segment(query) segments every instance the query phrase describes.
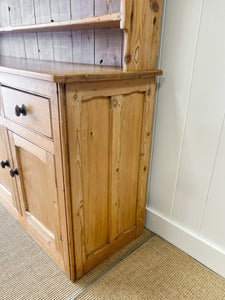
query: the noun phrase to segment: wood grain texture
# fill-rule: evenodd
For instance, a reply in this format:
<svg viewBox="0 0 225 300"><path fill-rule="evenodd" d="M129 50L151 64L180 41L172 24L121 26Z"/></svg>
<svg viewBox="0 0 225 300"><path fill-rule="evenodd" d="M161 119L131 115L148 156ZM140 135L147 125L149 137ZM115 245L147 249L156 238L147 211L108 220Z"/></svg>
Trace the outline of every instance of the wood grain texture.
<svg viewBox="0 0 225 300"><path fill-rule="evenodd" d="M136 233L137 236L141 234L143 229L145 218L145 211L147 196L147 182L148 178L151 147L153 121L154 115L155 93L156 79L152 79L147 87L147 89L144 98L143 111L142 126L141 141L140 156L139 173L138 178L137 205L136 220L136 224L137 228Z"/></svg>
<svg viewBox="0 0 225 300"><path fill-rule="evenodd" d="M124 70L128 71L131 70L149 70L155 68L158 54L158 49L160 29L161 20L162 0L130 0L132 1L121 0L122 15L121 18L121 27L124 31L125 35L124 46Z"/></svg>
<svg viewBox="0 0 225 300"><path fill-rule="evenodd" d="M108 29L102 30L95 30L95 64L98 65L106 65L121 66L121 58L122 36L122 31L119 29Z"/></svg>
<svg viewBox="0 0 225 300"><path fill-rule="evenodd" d="M71 13L72 19L74 19L90 17L94 16L94 0L90 0L82 1L78 0L74 0L72 1L71 2Z"/></svg>
<svg viewBox="0 0 225 300"><path fill-rule="evenodd" d="M94 55L94 47L95 43L94 30L77 30L72 32L73 54L72 52L73 57L72 61L75 63L81 63L94 64L95 60Z"/></svg>
<svg viewBox="0 0 225 300"><path fill-rule="evenodd" d="M95 15L98 16L104 14L108 14L120 12L120 0L95 0Z"/></svg>
<svg viewBox="0 0 225 300"><path fill-rule="evenodd" d="M75 178L71 187L73 226L74 240L75 252L76 276L77 279L81 278L85 272L86 258L85 247L84 242L85 244L84 215L84 200L82 180L82 164L81 141L81 101L76 97L77 91L76 86L69 84L66 87L66 95L67 117L68 144L69 150L69 157L70 165L75 167L70 168L70 174L71 178Z"/></svg>
<svg viewBox="0 0 225 300"><path fill-rule="evenodd" d="M10 137L11 149L13 149L13 156L14 161L17 165L19 175L16 176L17 184L19 189L20 201L22 208L24 219L32 219L26 221L36 230L40 238L62 256L62 244L60 238L59 216L57 194L55 178L55 169L54 156L51 154L33 144L18 136L10 133Z"/></svg>
<svg viewBox="0 0 225 300"><path fill-rule="evenodd" d="M6 117L10 120L21 125L31 129L38 132L51 138L52 136L51 120L50 113L50 109L49 100L45 98L22 92L10 88L2 87L3 103L4 108ZM17 104L20 108L24 104L26 109L26 116L21 115L18 117L15 113L15 108Z"/></svg>
<svg viewBox="0 0 225 300"><path fill-rule="evenodd" d="M6 82L5 75L8 81L14 75L20 75L17 80L19 80L26 90L30 88L25 83L25 79L21 76L25 76L29 77L35 88L37 90L39 89L46 93L49 89L49 84L44 82L45 81L57 82L62 83L80 81L86 82L89 81L102 81L113 80L137 79L138 82L140 78L145 78L154 77L162 74L162 71L158 70L125 72L119 67L113 67L78 64L74 64L54 62L49 62L33 60L14 58L0 57L0 79L2 82ZM12 81L11 79L12 84L16 85L18 81ZM35 80L31 79L40 79L39 81Z"/></svg>
<svg viewBox="0 0 225 300"><path fill-rule="evenodd" d="M109 149L109 98L97 98L86 102L83 102L81 106L81 130L82 172L82 177L84 214L85 242L86 256L105 245L108 241L108 171ZM76 168L76 166L71 165L71 168ZM74 180L72 176L71 178L72 182Z"/></svg>

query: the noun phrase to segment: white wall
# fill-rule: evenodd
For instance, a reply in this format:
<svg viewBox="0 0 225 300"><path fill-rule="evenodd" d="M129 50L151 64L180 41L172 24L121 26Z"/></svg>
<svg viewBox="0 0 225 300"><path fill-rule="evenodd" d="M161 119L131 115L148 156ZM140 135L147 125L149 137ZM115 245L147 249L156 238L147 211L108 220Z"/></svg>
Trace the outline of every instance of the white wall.
<svg viewBox="0 0 225 300"><path fill-rule="evenodd" d="M149 180L149 190L146 214L146 226L218 273L225 277L225 126L224 122L225 110L225 0L165 0L159 61L159 67L165 72L161 78L157 97L151 165Z"/></svg>

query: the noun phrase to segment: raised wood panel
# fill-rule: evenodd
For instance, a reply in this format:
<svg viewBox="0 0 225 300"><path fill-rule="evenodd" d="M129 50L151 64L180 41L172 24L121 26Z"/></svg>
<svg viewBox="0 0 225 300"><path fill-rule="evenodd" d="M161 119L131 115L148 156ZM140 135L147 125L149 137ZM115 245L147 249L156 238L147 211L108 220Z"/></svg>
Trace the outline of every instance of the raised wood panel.
<svg viewBox="0 0 225 300"><path fill-rule="evenodd" d="M62 257L62 245L60 235L59 212L58 205L57 190L55 178L55 159L53 154L51 154L26 140L10 132L10 141L15 167L17 167L19 175L15 175L17 183L22 211L23 216L30 225L37 233L42 241L54 249Z"/></svg>
<svg viewBox="0 0 225 300"><path fill-rule="evenodd" d="M49 99L22 92L20 91L5 87L2 87L3 105L6 118L19 124L34 130L40 133L49 137L52 137L51 119L50 112L50 106ZM15 108L17 104L20 108L24 104L26 109L26 114L25 116L21 114L18 118L15 113Z"/></svg>
<svg viewBox="0 0 225 300"><path fill-rule="evenodd" d="M12 183L12 179L9 174L9 167L5 166L5 168L1 168L1 165L0 168L0 185L2 185L7 191L5 192L9 194L9 199L12 200L12 187L13 189ZM12 167L12 162L10 157L8 153L6 148L5 133L4 127L0 125L0 162L1 160L5 161L7 160Z"/></svg>
<svg viewBox="0 0 225 300"><path fill-rule="evenodd" d="M185 118L189 100L189 96L197 39L201 10L201 0L197 1L184 1L175 0L166 2L166 11L162 45L161 60L161 67L164 71L164 75L160 79L159 89L156 100L157 108L156 112L151 167L149 194L149 207L170 219L172 211L174 198L174 193L176 186L176 179L179 160L185 123Z"/></svg>
<svg viewBox="0 0 225 300"><path fill-rule="evenodd" d="M143 124L144 111L147 111L146 115L152 117L153 109L146 109L146 84L144 90L141 82L137 86L137 92L134 84L132 93L132 82L122 90L119 82L115 82L115 91L112 86L99 83L95 88L95 94L91 93L93 84L68 84L66 90L68 143L69 151L71 190L71 196L73 215L77 279L79 278L98 262L111 253L109 245L118 245L117 238L123 244L123 239L127 239L128 233L136 235L137 213L137 205L142 208L143 204L139 204L138 191L140 159L140 152L143 148L143 156L150 154L142 144L142 139L145 146L146 137L142 133L142 129L147 130ZM140 178L146 183L148 166L146 166L144 172L146 176ZM140 198L145 203L146 190ZM139 235L143 229L143 219L140 226ZM154 97L154 81L152 87L152 97ZM152 139L149 133L147 140ZM116 85L118 90L113 96L116 89ZM151 130L151 121L150 128L146 134Z"/></svg>
<svg viewBox="0 0 225 300"><path fill-rule="evenodd" d="M87 255L108 243L108 177L109 172L108 168L109 152L109 98L96 98L81 104L81 136L80 145L82 153L82 157L83 191L84 215L85 241L86 255ZM71 165L71 168L76 168L76 166ZM74 200L77 196L73 194Z"/></svg>
<svg viewBox="0 0 225 300"><path fill-rule="evenodd" d="M138 174L140 155L141 130L142 124L143 102L144 94L142 93L133 93L129 95L123 95L121 100L119 101L112 97L112 110L118 110L119 117L111 121L113 128L115 125L119 133L113 136L111 143L119 144L117 147L117 154L112 149L112 155L117 155L117 161L112 161L112 181L115 181L112 191L116 193L118 204L118 235L119 235L132 227L136 225L136 209L138 178ZM115 144L112 148L116 148Z"/></svg>

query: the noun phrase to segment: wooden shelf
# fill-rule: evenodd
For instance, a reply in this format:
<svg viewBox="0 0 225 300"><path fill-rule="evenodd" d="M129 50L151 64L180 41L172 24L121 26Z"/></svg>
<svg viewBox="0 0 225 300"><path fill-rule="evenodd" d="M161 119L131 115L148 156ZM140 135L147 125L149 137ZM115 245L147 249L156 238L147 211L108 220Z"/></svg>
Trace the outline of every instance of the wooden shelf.
<svg viewBox="0 0 225 300"><path fill-rule="evenodd" d="M116 67L112 67L102 66L83 64L67 63L47 61L43 61L19 58L9 57L4 57L0 56L0 71L2 74L5 73L23 76L32 78L61 83L66 83L78 81L81 82L94 81L113 80L136 79L150 77L155 77L163 74L161 70L138 71L134 71L124 72L122 68ZM4 75L0 76L0 81L5 82Z"/></svg>
<svg viewBox="0 0 225 300"><path fill-rule="evenodd" d="M0 34L7 33L30 32L34 32L65 31L85 29L102 28L120 28L121 13L115 13L106 15L89 17L85 18L54 22L30 25L24 25L12 27L8 27L0 28Z"/></svg>

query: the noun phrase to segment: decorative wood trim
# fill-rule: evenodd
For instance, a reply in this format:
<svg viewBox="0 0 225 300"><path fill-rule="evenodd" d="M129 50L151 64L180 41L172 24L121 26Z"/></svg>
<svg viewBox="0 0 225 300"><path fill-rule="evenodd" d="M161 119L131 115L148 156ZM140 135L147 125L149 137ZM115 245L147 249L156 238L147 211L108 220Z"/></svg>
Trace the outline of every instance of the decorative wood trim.
<svg viewBox="0 0 225 300"><path fill-rule="evenodd" d="M62 31L79 30L83 29L106 28L120 28L120 13L112 13L114 14L103 15L77 19L61 21L37 24L29 25L23 25L11 27L0 28L0 34L7 33L31 32L43 32Z"/></svg>

